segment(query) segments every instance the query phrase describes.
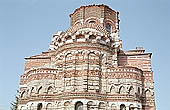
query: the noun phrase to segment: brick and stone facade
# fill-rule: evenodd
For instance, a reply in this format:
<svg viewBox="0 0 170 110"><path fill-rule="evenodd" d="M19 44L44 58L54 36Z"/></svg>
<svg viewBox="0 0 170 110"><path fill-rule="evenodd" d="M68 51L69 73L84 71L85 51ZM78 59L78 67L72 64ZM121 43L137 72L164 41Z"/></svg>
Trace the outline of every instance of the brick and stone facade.
<svg viewBox="0 0 170 110"><path fill-rule="evenodd" d="M47 52L42 52L42 54L33 56L26 58L25 69L24 73L21 77L19 92L19 110L155 110L153 76L153 72L151 66L151 53L146 53L144 49L139 47L135 50L125 51L122 48L122 42L119 36L119 23L118 12L113 10L105 5L90 5L86 6L82 6L74 11L70 16L71 18L71 22L70 26L66 32L58 32L54 34L48 50Z"/></svg>

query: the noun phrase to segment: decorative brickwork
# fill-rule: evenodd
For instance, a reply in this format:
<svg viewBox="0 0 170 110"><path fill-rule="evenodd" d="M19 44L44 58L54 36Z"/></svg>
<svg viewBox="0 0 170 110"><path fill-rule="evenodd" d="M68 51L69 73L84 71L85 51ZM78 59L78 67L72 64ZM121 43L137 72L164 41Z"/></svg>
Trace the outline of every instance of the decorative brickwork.
<svg viewBox="0 0 170 110"><path fill-rule="evenodd" d="M70 14L71 20L71 25L66 32L57 32L53 37L47 52L43 52L42 54L25 58L26 61L25 66L25 72L21 77L19 93L19 110L155 110L153 76L153 72L151 66L151 53L145 53L144 48L137 48L136 50L124 51L122 48L122 42L119 36L119 22L118 13L105 5L91 5L87 6L82 6L75 10L73 14Z"/></svg>

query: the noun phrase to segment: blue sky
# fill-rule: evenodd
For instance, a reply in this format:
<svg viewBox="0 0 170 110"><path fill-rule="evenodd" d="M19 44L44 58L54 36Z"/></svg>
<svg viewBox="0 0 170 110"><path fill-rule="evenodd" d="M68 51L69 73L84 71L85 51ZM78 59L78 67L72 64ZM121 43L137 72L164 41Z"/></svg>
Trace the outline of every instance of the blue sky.
<svg viewBox="0 0 170 110"><path fill-rule="evenodd" d="M169 110L170 98L170 85L170 73L168 69L170 68L170 20L170 0L0 0L0 110L9 110L10 102L14 100L14 97L19 86L20 76L24 71L24 58L32 55L39 54L43 51L47 51L53 34L57 31L64 31L68 29L70 24L69 14L82 5L95 4L104 4L108 5L112 8L120 12L120 36L123 41L123 50L135 49L136 46L143 46L146 50L146 52L152 52L152 65L154 73L155 96L156 102L157 110Z"/></svg>

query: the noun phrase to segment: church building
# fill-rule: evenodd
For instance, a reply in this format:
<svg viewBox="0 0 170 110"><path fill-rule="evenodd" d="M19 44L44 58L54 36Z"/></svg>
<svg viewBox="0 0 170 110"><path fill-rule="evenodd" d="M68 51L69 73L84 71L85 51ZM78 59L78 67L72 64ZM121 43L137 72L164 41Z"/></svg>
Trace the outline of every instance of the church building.
<svg viewBox="0 0 170 110"><path fill-rule="evenodd" d="M152 53L147 53L141 46L133 50L124 51L122 47L122 40L120 39L119 18L119 12L116 11L107 6L102 4L103 5L94 5L82 6L74 11L70 16L70 27L64 32L56 32L53 36L48 50L38 55L31 56L25 59L25 63L24 72L21 76L19 88L19 101L18 110L156 110L155 106L153 73L151 65L151 57Z"/></svg>

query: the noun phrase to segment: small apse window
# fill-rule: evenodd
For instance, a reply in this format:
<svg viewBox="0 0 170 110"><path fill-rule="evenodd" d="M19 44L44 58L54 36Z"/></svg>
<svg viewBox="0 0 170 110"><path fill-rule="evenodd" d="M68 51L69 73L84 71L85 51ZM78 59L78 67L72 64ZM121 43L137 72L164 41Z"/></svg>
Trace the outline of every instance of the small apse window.
<svg viewBox="0 0 170 110"><path fill-rule="evenodd" d="M108 22L106 25L106 30L109 32L111 32L111 26Z"/></svg>

